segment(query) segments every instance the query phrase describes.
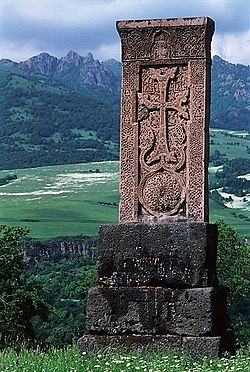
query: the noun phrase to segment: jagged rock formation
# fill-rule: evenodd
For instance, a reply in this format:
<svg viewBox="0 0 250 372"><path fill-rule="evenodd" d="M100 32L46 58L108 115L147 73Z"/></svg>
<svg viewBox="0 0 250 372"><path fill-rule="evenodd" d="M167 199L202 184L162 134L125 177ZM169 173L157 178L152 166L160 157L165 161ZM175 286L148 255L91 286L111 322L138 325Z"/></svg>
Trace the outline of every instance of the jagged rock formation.
<svg viewBox="0 0 250 372"><path fill-rule="evenodd" d="M18 66L20 67L20 69L25 71L29 73L37 74L41 74L46 76L50 76L54 74L55 73L58 61L56 57L51 56L47 53L42 53L38 55L33 57L32 57L26 61L22 62L20 62Z"/></svg>
<svg viewBox="0 0 250 372"><path fill-rule="evenodd" d="M9 67L14 67L30 76L34 76L41 75L51 82L61 82L64 86L79 88L84 84L100 86L101 87L111 91L117 91L120 86L120 73L119 69L120 63L114 60L109 60L103 63L101 63L93 57L92 53L88 53L86 57L81 56L72 50L70 50L67 55L59 59L44 52L30 58L26 61L16 63L6 59L0 61L0 66Z"/></svg>

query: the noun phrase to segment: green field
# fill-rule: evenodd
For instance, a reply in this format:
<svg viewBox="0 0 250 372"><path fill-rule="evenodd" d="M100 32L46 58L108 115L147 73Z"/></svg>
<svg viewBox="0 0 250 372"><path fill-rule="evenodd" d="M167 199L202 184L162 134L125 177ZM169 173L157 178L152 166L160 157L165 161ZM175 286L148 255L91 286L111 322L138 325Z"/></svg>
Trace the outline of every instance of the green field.
<svg viewBox="0 0 250 372"><path fill-rule="evenodd" d="M118 205L119 201L118 182L118 162L110 161L108 162L73 164L69 165L51 166L35 168L0 171L0 178L10 174L16 174L18 179L0 187L0 224L26 226L30 228L32 237L45 238L63 236L75 236L81 234L85 236L96 237L99 225L105 223L118 223ZM222 130L211 130L213 143L211 145L211 153L218 149L229 159L236 157L250 157L246 149L250 141L246 138L247 133ZM250 237L249 227L250 209L224 208L211 199L210 204L210 221L214 222L219 219L223 219L230 225L237 229L242 236ZM211 167L210 178L214 176L214 171Z"/></svg>
<svg viewBox="0 0 250 372"><path fill-rule="evenodd" d="M243 131L236 131L221 129L210 129L210 142L211 146L210 148L212 154L216 150L220 151L223 154L230 160L237 157L248 158L250 159L250 154L247 150L250 146L249 132Z"/></svg>
<svg viewBox="0 0 250 372"><path fill-rule="evenodd" d="M85 236L97 236L97 232L99 224L117 222L118 218L118 162L106 162L102 163L91 163L55 166L13 170L0 172L0 177L4 177L7 174L16 174L19 179L0 187L0 224L27 226L30 228L32 237L44 238L60 236L75 236L81 234Z"/></svg>

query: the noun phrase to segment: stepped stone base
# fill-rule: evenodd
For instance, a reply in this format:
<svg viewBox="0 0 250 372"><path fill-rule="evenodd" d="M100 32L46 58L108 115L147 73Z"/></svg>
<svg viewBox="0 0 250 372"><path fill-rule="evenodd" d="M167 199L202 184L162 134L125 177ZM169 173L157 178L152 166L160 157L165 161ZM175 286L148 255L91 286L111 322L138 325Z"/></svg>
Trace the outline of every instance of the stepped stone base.
<svg viewBox="0 0 250 372"><path fill-rule="evenodd" d="M163 350L167 348L182 348L188 352L189 352L210 357L218 357L224 352L235 353L235 341L233 331L228 331L223 334L224 335L211 337L207 336L199 337L185 337L174 335L118 335L114 336L104 335L85 335L78 340L78 348L81 353L101 349L112 348L116 349L120 347L132 350L136 348L141 349L145 349L148 351L156 351Z"/></svg>
<svg viewBox="0 0 250 372"><path fill-rule="evenodd" d="M134 333L139 334L171 334L195 336L206 335L217 335L226 331L228 325L227 318L227 300L228 290L224 288L215 288L211 287L203 288L197 288L177 290L157 287L119 287L115 288L99 287L94 287L89 290L87 312L87 328L90 333L96 333L113 335L118 334Z"/></svg>
<svg viewBox="0 0 250 372"><path fill-rule="evenodd" d="M97 274L97 286L90 289L88 294L87 309L87 330L89 334L79 339L78 344L80 352L86 352L98 348L122 347L132 349L136 347L154 350L177 347L202 355L213 356L218 356L225 351L234 352L235 342L233 333L228 331L227 304L228 289L219 287L216 275L217 230L215 225L202 222L170 222L159 224L144 224L140 223L130 224L104 225L99 228Z"/></svg>
<svg viewBox="0 0 250 372"><path fill-rule="evenodd" d="M98 284L109 286L138 286L138 285L167 287L172 286L176 288L214 286L218 284L215 270L217 249L217 226L212 224L200 222L180 223L169 222L162 224L127 224L101 225L99 229L97 269L97 276Z"/></svg>

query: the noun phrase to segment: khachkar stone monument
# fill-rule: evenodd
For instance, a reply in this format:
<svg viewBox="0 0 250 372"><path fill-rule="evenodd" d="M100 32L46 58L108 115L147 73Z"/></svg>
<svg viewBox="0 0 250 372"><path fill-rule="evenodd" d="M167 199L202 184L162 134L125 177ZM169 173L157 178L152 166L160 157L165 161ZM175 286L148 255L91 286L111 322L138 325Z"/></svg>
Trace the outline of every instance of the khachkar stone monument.
<svg viewBox="0 0 250 372"><path fill-rule="evenodd" d="M121 131L120 218L120 223L116 225L101 225L99 232L97 275L97 286L89 290L87 310L87 326L89 334L78 341L80 351L89 350L94 347L119 346L146 346L150 348L165 346L181 347L211 356L219 355L223 351L234 351L234 333L228 329L227 308L227 290L218 286L216 275L216 261L217 233L216 226L208 223L208 192L207 188L209 107L210 103L210 68L211 64L210 45L214 29L214 22L208 18L187 18L117 22L117 28L121 38L123 70L122 80Z"/></svg>

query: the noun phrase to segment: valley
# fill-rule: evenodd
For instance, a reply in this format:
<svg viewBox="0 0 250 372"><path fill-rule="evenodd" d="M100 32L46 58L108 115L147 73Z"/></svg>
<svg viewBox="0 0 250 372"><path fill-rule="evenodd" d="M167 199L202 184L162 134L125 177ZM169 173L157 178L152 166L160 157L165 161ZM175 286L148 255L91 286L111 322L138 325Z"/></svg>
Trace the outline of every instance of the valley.
<svg viewBox="0 0 250 372"><path fill-rule="evenodd" d="M4 185L0 186L1 207L0 212L0 224L6 224L10 226L26 226L30 228L32 237L43 239L62 236L75 236L79 235L92 238L97 236L98 225L108 223L118 223L118 212L119 194L118 190L119 176L119 161L108 161L106 162L99 162L59 165L25 169L17 169L0 171L0 179L15 173L19 177ZM211 160L209 171L210 188L214 189L213 185L218 182L215 176L217 171L221 171L224 165L230 160L242 158L242 166L246 169L245 165L250 161L249 144L249 132L243 132L211 129ZM243 196L232 195L228 201L229 195L218 188L221 199L215 196L210 198L210 219L212 223L221 218L238 230L241 235L250 238L248 226L250 221L250 192ZM250 172L249 169L240 176Z"/></svg>
<svg viewBox="0 0 250 372"><path fill-rule="evenodd" d="M31 236L42 239L61 236L77 236L96 237L99 225L103 223L117 223L119 196L118 188L119 126L121 63L112 59L102 62L96 61L90 52L85 58L71 50L66 56L59 59L46 53L42 53L23 62L17 63L6 59L0 60L0 142L1 150L0 175L0 224L27 226L31 229ZM249 235L247 228L250 222L249 199L250 192L249 179L250 168L249 103L250 95L248 82L250 66L234 65L214 55L212 67L209 183L210 191L210 220L213 222L221 218L237 229L242 236Z"/></svg>

